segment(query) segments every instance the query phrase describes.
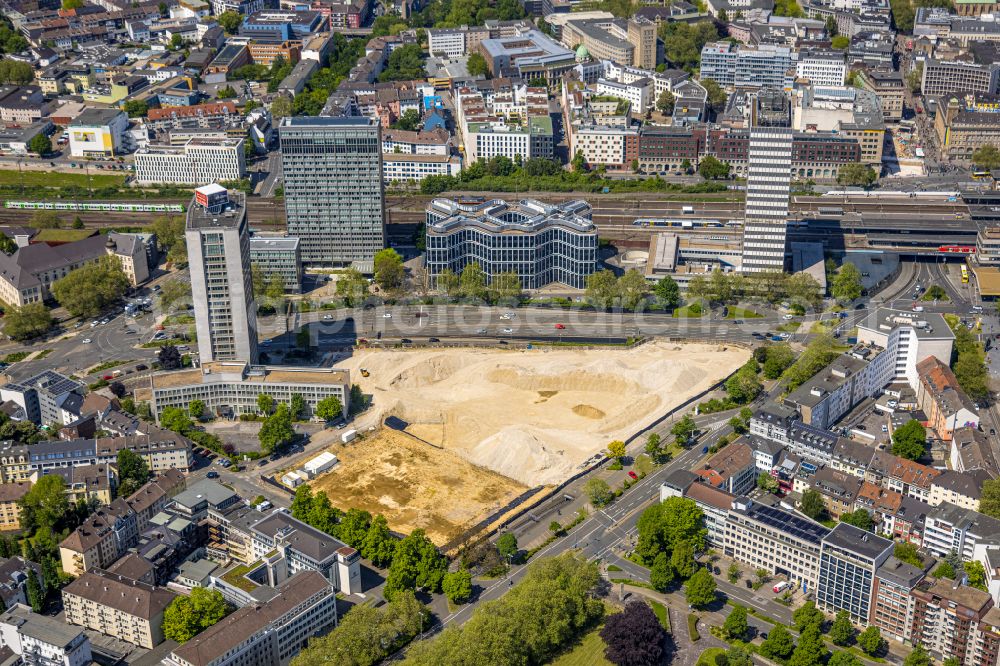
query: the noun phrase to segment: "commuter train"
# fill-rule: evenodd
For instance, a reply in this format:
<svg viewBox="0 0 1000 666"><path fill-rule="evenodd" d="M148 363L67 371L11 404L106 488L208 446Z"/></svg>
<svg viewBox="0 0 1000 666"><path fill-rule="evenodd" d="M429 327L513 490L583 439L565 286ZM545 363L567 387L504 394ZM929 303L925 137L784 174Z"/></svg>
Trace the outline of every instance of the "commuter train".
<svg viewBox="0 0 1000 666"><path fill-rule="evenodd" d="M126 212L183 213L186 209L183 204L173 203L86 202L60 201L22 201L6 200L3 206L8 209L39 210L92 211L97 212Z"/></svg>

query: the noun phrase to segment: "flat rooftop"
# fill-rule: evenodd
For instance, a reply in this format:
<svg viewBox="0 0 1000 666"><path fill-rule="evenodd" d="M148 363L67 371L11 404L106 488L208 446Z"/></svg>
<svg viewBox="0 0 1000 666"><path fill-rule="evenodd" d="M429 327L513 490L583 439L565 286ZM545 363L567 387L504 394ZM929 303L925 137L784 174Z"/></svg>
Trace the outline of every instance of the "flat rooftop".
<svg viewBox="0 0 1000 666"><path fill-rule="evenodd" d="M824 543L849 551L859 556L869 559L874 560L892 546L894 542L847 523L838 523L824 539Z"/></svg>
<svg viewBox="0 0 1000 666"><path fill-rule="evenodd" d="M217 228L238 228L245 219L245 195L240 192L229 191L229 201L220 212L211 212L207 209L195 203L194 196L188 208L186 228L190 230L199 230Z"/></svg>
<svg viewBox="0 0 1000 666"><path fill-rule="evenodd" d="M349 371L337 369L261 366L255 366L249 371L245 372L231 366L219 369L218 364L206 363L201 368L153 374L151 380L153 389L177 388L207 383L227 383L284 384L317 385L344 384L349 382Z"/></svg>

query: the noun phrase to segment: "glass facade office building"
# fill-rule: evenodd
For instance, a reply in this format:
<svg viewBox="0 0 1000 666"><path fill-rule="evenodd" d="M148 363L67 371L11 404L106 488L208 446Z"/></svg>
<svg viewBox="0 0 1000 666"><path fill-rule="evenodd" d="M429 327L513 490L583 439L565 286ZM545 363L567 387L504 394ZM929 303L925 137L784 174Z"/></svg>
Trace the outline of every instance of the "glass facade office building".
<svg viewBox="0 0 1000 666"><path fill-rule="evenodd" d="M380 126L378 121L362 117L296 117L284 119L279 129L288 234L301 239L301 259L305 264L370 266L374 254L384 248L384 199Z"/></svg>
<svg viewBox="0 0 1000 666"><path fill-rule="evenodd" d="M590 220L591 209L587 203L579 200L550 206L530 199L513 204L497 200L470 204L437 198L427 209L426 260L428 273L435 284L439 275L447 268L458 274L468 265L476 261L483 270L488 284L499 273L512 272L517 273L523 289L536 289L552 283L560 283L573 288L585 288L586 277L596 270L598 241L596 228Z"/></svg>

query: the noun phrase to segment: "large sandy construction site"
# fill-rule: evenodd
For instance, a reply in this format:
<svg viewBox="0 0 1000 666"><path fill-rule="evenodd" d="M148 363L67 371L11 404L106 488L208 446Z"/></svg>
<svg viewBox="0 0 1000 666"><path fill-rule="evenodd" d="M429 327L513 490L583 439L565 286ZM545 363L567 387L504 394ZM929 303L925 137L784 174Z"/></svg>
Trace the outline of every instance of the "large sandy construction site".
<svg viewBox="0 0 1000 666"><path fill-rule="evenodd" d="M352 370L352 380L374 398L373 408L381 419L394 415L409 424L406 432L530 487L557 483L574 474L582 463L613 440L625 438L670 409L729 374L748 359L749 351L735 347L655 342L628 349L539 348L527 350L452 349L444 350L364 350L341 364ZM360 368L368 370L370 377L362 377Z"/></svg>

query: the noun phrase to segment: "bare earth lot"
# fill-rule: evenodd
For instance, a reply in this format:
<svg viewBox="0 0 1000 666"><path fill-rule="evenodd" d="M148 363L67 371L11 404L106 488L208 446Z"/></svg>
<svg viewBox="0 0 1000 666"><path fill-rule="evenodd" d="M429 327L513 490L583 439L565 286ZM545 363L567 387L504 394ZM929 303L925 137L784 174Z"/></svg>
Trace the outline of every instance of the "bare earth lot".
<svg viewBox="0 0 1000 666"><path fill-rule="evenodd" d="M314 491L325 490L334 505L342 509L357 508L384 514L393 530L406 533L422 527L436 544L444 544L478 521L503 507L526 490L524 486L506 477L474 465L450 452L432 447L401 432L385 428L347 446L336 443L341 432L327 431L313 438L327 437L332 445L330 449L342 462L333 470L310 483Z"/></svg>
<svg viewBox="0 0 1000 666"><path fill-rule="evenodd" d="M367 424L393 415L408 423L407 434L384 427L347 446L339 444L339 431L324 431L313 438L325 438L342 463L311 483L314 490L325 490L333 503L343 509L354 507L385 515L392 529L405 533L420 526L440 545L503 507L530 488L556 484L573 475L587 459L604 449L611 440L625 438L677 405L720 380L748 360L748 350L716 345L681 345L659 342L628 349L590 349L568 348L521 350L456 349L444 350L364 350L339 365L352 370L352 380L374 398L372 410L362 419ZM368 378L361 377L361 367L371 372Z"/></svg>
<svg viewBox="0 0 1000 666"><path fill-rule="evenodd" d="M373 407L381 418L396 416L410 424L408 432L530 487L561 482L577 471L582 463L613 440L626 437L660 415L726 376L746 361L750 353L743 348L657 342L629 349L544 348L528 350L365 350L342 363L365 392L374 395ZM361 377L361 367L371 372L368 378Z"/></svg>

